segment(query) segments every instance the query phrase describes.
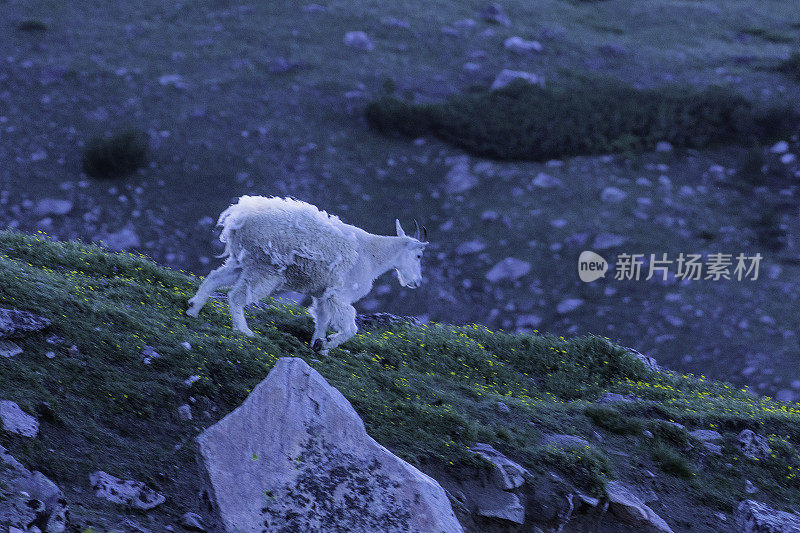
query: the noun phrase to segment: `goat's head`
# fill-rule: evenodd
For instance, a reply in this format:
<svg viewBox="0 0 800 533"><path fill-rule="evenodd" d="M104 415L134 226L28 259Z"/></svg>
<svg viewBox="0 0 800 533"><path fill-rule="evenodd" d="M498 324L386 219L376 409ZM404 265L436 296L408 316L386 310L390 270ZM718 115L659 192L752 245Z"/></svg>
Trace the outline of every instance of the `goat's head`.
<svg viewBox="0 0 800 533"><path fill-rule="evenodd" d="M423 225L421 229L415 219L416 232L414 237L407 236L401 226L399 220L396 220L396 229L398 237L404 237L402 244L402 249L395 267L399 282L403 287L415 288L419 287L422 281L421 266L422 255L425 247L428 243L425 239L428 233Z"/></svg>

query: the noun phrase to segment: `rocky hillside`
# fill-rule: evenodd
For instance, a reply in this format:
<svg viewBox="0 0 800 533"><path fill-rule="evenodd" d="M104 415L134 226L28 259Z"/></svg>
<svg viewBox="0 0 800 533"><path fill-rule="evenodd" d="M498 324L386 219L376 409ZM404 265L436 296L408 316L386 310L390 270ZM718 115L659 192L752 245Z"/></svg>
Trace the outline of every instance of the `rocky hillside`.
<svg viewBox="0 0 800 533"><path fill-rule="evenodd" d="M185 303L197 287L197 279L130 254L113 254L104 248L5 231L0 234L0 307L31 313L4 312L0 324L0 444L7 450L0 465L0 521L13 525L14 508L20 512L20 478L30 486L27 515L42 531L60 531L64 520L45 527L49 514L67 517L59 502L69 507L67 531L164 531L207 527L215 521L199 496L204 483L196 459L196 437L240 404L282 356L302 357L351 403L372 438L438 481L447 492L454 511L466 531L558 530L567 531L714 531L733 530L737 508L742 521L761 515L788 522L800 504L800 405L774 402L728 384L660 369L651 359L596 336L565 338L542 334L511 334L477 325L415 324L393 319L365 319L358 335L321 361L308 348L313 323L303 308L269 301L248 311L256 337L249 338L231 333L225 300L214 300L195 320L184 315Z"/></svg>

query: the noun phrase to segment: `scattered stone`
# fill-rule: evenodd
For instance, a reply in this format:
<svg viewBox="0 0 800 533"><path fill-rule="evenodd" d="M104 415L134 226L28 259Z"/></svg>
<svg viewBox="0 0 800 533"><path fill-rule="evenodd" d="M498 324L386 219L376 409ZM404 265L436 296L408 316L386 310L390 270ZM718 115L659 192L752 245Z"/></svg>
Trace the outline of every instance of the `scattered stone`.
<svg viewBox="0 0 800 533"><path fill-rule="evenodd" d="M735 513L734 519L737 527L737 533L800 533L800 515L776 510L763 503L752 500L745 500L740 503Z"/></svg>
<svg viewBox="0 0 800 533"><path fill-rule="evenodd" d="M775 398L779 401L787 403L797 401L799 395L795 391L788 389L782 389L776 392Z"/></svg>
<svg viewBox="0 0 800 533"><path fill-rule="evenodd" d="M655 147L655 151L658 152L669 152L673 151L673 145L670 143L666 141L658 141Z"/></svg>
<svg viewBox="0 0 800 533"><path fill-rule="evenodd" d="M117 232L105 235L99 239L102 242L110 249L119 251L133 248L137 248L141 246L140 240L135 231L131 228L124 228Z"/></svg>
<svg viewBox="0 0 800 533"><path fill-rule="evenodd" d="M745 480L745 483L744 488L745 492L749 494L753 494L759 491L759 489L749 480Z"/></svg>
<svg viewBox="0 0 800 533"><path fill-rule="evenodd" d="M192 375L184 381L185 386L190 386L197 381L201 379L199 375Z"/></svg>
<svg viewBox="0 0 800 533"><path fill-rule="evenodd" d="M504 42L504 47L508 50L520 54L529 54L533 52L541 52L543 48L541 44L537 41L526 40L515 36L507 38Z"/></svg>
<svg viewBox="0 0 800 533"><path fill-rule="evenodd" d="M503 402L497 402L496 407L498 411L505 414L510 413L510 408Z"/></svg>
<svg viewBox="0 0 800 533"><path fill-rule="evenodd" d="M787 153L783 155L780 158L781 163L788 165L793 163L797 160L795 154L791 153Z"/></svg>
<svg viewBox="0 0 800 533"><path fill-rule="evenodd" d="M649 507L627 486L619 481L608 481L607 491L610 502L609 507L613 514L622 521L647 532L672 533L670 526Z"/></svg>
<svg viewBox="0 0 800 533"><path fill-rule="evenodd" d="M481 68L479 64L472 62L467 62L462 67L463 72L472 73L478 72Z"/></svg>
<svg viewBox="0 0 800 533"><path fill-rule="evenodd" d="M577 309L583 305L584 300L579 298L568 298L563 300L557 304L556 309L557 313L561 314L565 314L573 311Z"/></svg>
<svg viewBox="0 0 800 533"><path fill-rule="evenodd" d="M192 348L191 344L187 341L183 341L185 342L181 342L181 346L186 350L191 350Z"/></svg>
<svg viewBox="0 0 800 533"><path fill-rule="evenodd" d="M548 188L563 187L564 185L562 180L558 178L545 173L540 172L531 182L533 186L543 188Z"/></svg>
<svg viewBox="0 0 800 533"><path fill-rule="evenodd" d="M207 493L227 531L300 530L337 530L353 532L372 532L378 523L382 532L417 531L462 532L445 492L437 482L394 455L367 435L362 421L348 401L301 358L280 358L266 379L256 386L242 405L198 437L200 463L210 485Z"/></svg>
<svg viewBox="0 0 800 533"><path fill-rule="evenodd" d="M586 448L590 446L590 444L587 440L577 436L565 434L551 434L545 436L544 443L559 448L563 448L567 449L572 448Z"/></svg>
<svg viewBox="0 0 800 533"><path fill-rule="evenodd" d="M504 69L496 77L491 86L491 90L496 90L501 89L507 86L515 80L522 80L535 85L544 85L544 78L528 72Z"/></svg>
<svg viewBox="0 0 800 533"><path fill-rule="evenodd" d="M614 203L623 201L627 196L626 192L616 187L610 186L603 189L601 193L601 200L605 202L610 202Z"/></svg>
<svg viewBox="0 0 800 533"><path fill-rule="evenodd" d="M538 328L542 324L543 320L541 316L534 314L524 314L522 315L518 315L516 321L516 328L521 329L527 329Z"/></svg>
<svg viewBox="0 0 800 533"><path fill-rule="evenodd" d="M631 395L625 395L611 392L607 392L596 401L600 404L619 403L629 403L637 401L639 398L635 396Z"/></svg>
<svg viewBox="0 0 800 533"><path fill-rule="evenodd" d="M155 351L155 349L151 346L145 345L140 354L142 357L142 362L147 365L151 364L152 360L156 359L161 357L159 353Z"/></svg>
<svg viewBox="0 0 800 533"><path fill-rule="evenodd" d="M206 530L201 517L197 513L187 512L181 516L180 521L180 525L185 529L190 531L194 531L205 532Z"/></svg>
<svg viewBox="0 0 800 533"><path fill-rule="evenodd" d="M624 236L610 233L602 232L595 237L592 244L592 248L598 250L604 250L621 246L630 240Z"/></svg>
<svg viewBox="0 0 800 533"><path fill-rule="evenodd" d="M351 31L346 33L343 40L344 44L353 48L360 50L369 51L375 49L375 44L365 32L361 31Z"/></svg>
<svg viewBox="0 0 800 533"><path fill-rule="evenodd" d="M302 67L301 63L293 61L290 61L283 57L279 56L270 61L267 67L270 72L279 74L288 72L299 69Z"/></svg>
<svg viewBox="0 0 800 533"><path fill-rule="evenodd" d="M486 248L486 244L479 240L474 240L468 241L459 244L455 251L457 255L469 255L481 252Z"/></svg>
<svg viewBox="0 0 800 533"><path fill-rule="evenodd" d="M182 89L186 89L187 85L181 76L177 74L165 74L159 77L159 84L163 86L171 86Z"/></svg>
<svg viewBox="0 0 800 533"><path fill-rule="evenodd" d="M497 3L492 3L483 7L478 11L478 15L484 20L510 27L511 23L510 19L503 9L501 5Z"/></svg>
<svg viewBox="0 0 800 533"><path fill-rule="evenodd" d="M753 432L752 430L746 429L740 432L737 438L739 450L746 456L751 459L763 460L769 458L771 453L771 449L766 438Z"/></svg>
<svg viewBox="0 0 800 533"><path fill-rule="evenodd" d="M69 357L76 357L80 355L79 348L75 345L71 345L69 349L68 348L68 353Z"/></svg>
<svg viewBox="0 0 800 533"><path fill-rule="evenodd" d="M62 216L60 215L65 215L72 211L73 207L73 203L68 200L52 198L44 198L37 202L35 210L36 215L41 217L53 215Z"/></svg>
<svg viewBox="0 0 800 533"><path fill-rule="evenodd" d="M47 318L24 311L13 309L0 308L0 339L7 338L19 338L46 328L51 325L51 321Z"/></svg>
<svg viewBox="0 0 800 533"><path fill-rule="evenodd" d="M694 430L689 433L692 437L705 442L710 441L715 441L720 440L724 437L720 433L714 430L698 429L699 430Z"/></svg>
<svg viewBox="0 0 800 533"><path fill-rule="evenodd" d="M787 142L782 140L783 141L779 141L770 148L770 152L774 154L784 154L789 150L789 146Z"/></svg>
<svg viewBox="0 0 800 533"><path fill-rule="evenodd" d="M25 437L33 438L38 434L39 424L36 418L24 412L15 402L8 400L0 400L0 427L11 433L19 434Z"/></svg>
<svg viewBox="0 0 800 533"><path fill-rule="evenodd" d="M10 358L23 353L22 348L15 343L11 341L5 340L0 340L0 357Z"/></svg>
<svg viewBox="0 0 800 533"><path fill-rule="evenodd" d="M476 443L470 450L480 455L490 462L493 466L491 477L493 482L498 489L505 490L512 490L521 486L525 481L524 476L530 474L527 470L517 463L509 459L490 445L482 443Z"/></svg>
<svg viewBox="0 0 800 533"><path fill-rule="evenodd" d="M103 498L115 503L126 505L143 510L149 510L166 501L164 496L147 487L144 483L133 480L122 480L102 471L95 471L89 477L92 489L97 497Z"/></svg>
<svg viewBox="0 0 800 533"><path fill-rule="evenodd" d="M515 494L508 492L498 491L493 499L483 498L479 505L477 512L479 516L509 521L520 525L524 523L524 518L525 510L519 499Z"/></svg>
<svg viewBox="0 0 800 533"><path fill-rule="evenodd" d="M493 266L486 274L486 278L491 282L498 282L502 280L509 280L514 281L524 276L530 271L531 267L530 263L513 257L507 257Z"/></svg>
<svg viewBox="0 0 800 533"><path fill-rule="evenodd" d="M445 177L446 185L445 187L447 192L452 194L464 192L474 187L478 184L478 178L470 172L468 161L458 161L448 172Z"/></svg>
<svg viewBox="0 0 800 533"><path fill-rule="evenodd" d="M191 408L188 404L184 404L178 407L178 415L181 420L188 421L192 420L192 415Z"/></svg>

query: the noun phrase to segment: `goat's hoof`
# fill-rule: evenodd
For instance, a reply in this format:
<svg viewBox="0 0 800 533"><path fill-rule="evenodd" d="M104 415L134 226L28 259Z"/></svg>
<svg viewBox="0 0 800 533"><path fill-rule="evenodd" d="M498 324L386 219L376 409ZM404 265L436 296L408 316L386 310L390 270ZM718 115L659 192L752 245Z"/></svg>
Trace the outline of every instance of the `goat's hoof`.
<svg viewBox="0 0 800 533"><path fill-rule="evenodd" d="M190 308L185 311L186 315L187 315L191 317L197 318L199 314L199 309L196 309Z"/></svg>

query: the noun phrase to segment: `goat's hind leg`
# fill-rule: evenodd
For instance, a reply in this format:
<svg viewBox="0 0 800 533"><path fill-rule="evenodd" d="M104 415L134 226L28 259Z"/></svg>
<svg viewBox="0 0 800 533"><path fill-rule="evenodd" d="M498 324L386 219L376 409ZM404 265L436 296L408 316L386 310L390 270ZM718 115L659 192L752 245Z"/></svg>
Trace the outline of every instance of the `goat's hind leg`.
<svg viewBox="0 0 800 533"><path fill-rule="evenodd" d="M193 317L197 317L200 311L214 290L221 287L235 284L241 273L241 268L229 259L220 267L210 272L201 284L196 294L187 302L191 305L185 314Z"/></svg>
<svg viewBox="0 0 800 533"><path fill-rule="evenodd" d="M244 314L244 306L270 295L284 281L281 277L272 273L245 270L228 295L230 311L234 330L239 331L248 336L254 336L254 332L247 326Z"/></svg>

